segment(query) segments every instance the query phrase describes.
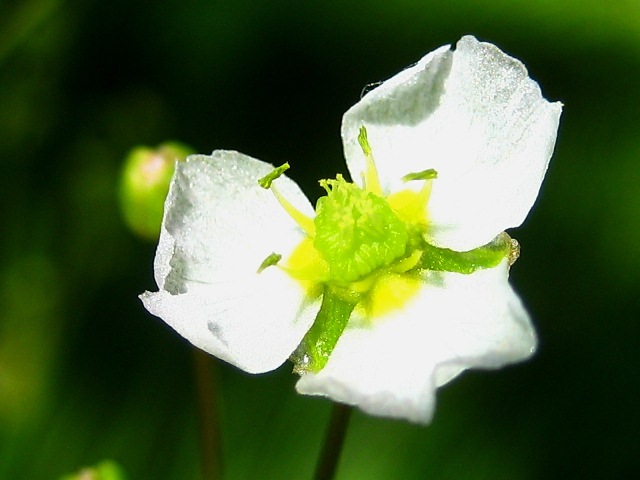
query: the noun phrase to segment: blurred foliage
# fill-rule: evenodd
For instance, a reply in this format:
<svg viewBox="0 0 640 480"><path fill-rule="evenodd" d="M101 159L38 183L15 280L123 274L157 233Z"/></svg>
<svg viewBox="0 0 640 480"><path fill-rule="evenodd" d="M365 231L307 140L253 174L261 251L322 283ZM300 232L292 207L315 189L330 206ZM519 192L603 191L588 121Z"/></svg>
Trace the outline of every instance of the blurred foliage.
<svg viewBox="0 0 640 480"><path fill-rule="evenodd" d="M345 479L432 478L447 479L630 478L640 467L634 437L640 426L635 400L640 393L637 350L640 273L640 102L640 2L592 0L382 1L320 2L273 0L170 0L157 2L29 0L0 2L0 432L0 479L53 479L109 457L117 461L132 478L175 479L199 478L199 455L196 407L190 347L167 327L144 311L135 295L154 286L152 276L153 246L137 240L125 228L118 211L117 186L122 159L133 146L178 138L206 154L215 148L235 149L278 165L288 160L292 176L313 199L321 193L315 181L345 171L339 135L340 117L368 84L388 77L434 48L471 32L523 60L549 99L566 103L556 153L538 203L524 226L513 233L524 248L511 276L536 321L542 343L533 361L497 373L471 372L441 391L434 424L426 428L355 414L338 476ZM220 387L225 464L229 479L310 477L330 405L325 400L296 396L288 366L270 375L251 377L220 363Z"/></svg>

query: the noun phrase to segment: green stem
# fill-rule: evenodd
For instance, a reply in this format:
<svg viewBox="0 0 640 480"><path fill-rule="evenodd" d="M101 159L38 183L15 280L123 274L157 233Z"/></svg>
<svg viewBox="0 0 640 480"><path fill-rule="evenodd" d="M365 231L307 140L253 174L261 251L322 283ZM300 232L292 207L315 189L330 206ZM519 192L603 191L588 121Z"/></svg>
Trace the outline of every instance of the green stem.
<svg viewBox="0 0 640 480"><path fill-rule="evenodd" d="M203 480L221 480L223 476L222 451L218 406L215 388L218 384L218 378L217 365L212 357L198 349L194 349L193 354L196 379L201 440L202 474Z"/></svg>
<svg viewBox="0 0 640 480"><path fill-rule="evenodd" d="M332 409L330 420L316 469L314 479L317 480L333 480L335 475L344 443L347 429L352 410L351 406L338 403L334 403Z"/></svg>
<svg viewBox="0 0 640 480"><path fill-rule="evenodd" d="M356 301L345 300L333 287L326 286L324 290L321 307L312 326L302 340L305 352L309 357L309 364L305 368L311 371L317 372L325 366L331 354L346 326L352 312L356 305Z"/></svg>

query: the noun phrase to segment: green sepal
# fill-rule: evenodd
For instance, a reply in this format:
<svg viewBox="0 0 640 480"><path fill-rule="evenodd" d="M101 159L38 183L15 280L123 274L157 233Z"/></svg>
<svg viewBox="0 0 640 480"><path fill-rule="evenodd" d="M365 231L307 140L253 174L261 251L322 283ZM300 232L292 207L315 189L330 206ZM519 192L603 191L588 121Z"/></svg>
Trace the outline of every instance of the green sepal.
<svg viewBox="0 0 640 480"><path fill-rule="evenodd" d="M296 363L295 370L299 373L320 371L326 364L329 358L345 328L358 300L352 296L325 285L321 306L314 323L303 339L298 351L292 360Z"/></svg>
<svg viewBox="0 0 640 480"><path fill-rule="evenodd" d="M498 265L502 260L510 255L512 244L510 237L504 232L496 237L493 241L486 245L466 252L459 252L445 248L440 248L426 243L422 245L423 253L419 264L419 268L435 271L445 271L466 274L470 274L480 269L492 268Z"/></svg>
<svg viewBox="0 0 640 480"><path fill-rule="evenodd" d="M273 169L270 173L258 180L260 186L265 189L269 189L273 181L280 177L283 173L291 167L288 163L284 163L284 164L280 166Z"/></svg>

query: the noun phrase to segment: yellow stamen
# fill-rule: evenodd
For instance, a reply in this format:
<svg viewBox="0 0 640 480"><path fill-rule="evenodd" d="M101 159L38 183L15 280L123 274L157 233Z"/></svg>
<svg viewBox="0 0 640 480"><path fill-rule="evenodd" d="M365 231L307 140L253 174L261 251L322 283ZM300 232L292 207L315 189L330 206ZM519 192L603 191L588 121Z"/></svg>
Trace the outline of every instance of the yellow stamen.
<svg viewBox="0 0 640 480"><path fill-rule="evenodd" d="M304 231L309 237L315 237L315 227L313 219L304 214L295 207L279 192L275 185L271 184L270 188L276 198L280 204L289 215Z"/></svg>
<svg viewBox="0 0 640 480"><path fill-rule="evenodd" d="M379 196L383 196L383 194L379 179L378 173L369 143L368 144L367 132L365 127L361 125L359 133L358 140L366 159L366 168L362 175L362 179L365 190L373 193Z"/></svg>

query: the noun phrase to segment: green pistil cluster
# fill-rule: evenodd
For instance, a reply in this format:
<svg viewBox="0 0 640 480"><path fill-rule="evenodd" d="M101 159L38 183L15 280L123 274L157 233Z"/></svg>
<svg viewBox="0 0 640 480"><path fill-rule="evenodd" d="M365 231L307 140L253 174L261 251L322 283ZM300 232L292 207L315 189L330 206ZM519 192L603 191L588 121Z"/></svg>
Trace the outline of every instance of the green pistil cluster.
<svg viewBox="0 0 640 480"><path fill-rule="evenodd" d="M353 184L345 181L339 174L335 180L324 180L319 182L327 192L326 196L320 198L317 203L315 221L316 233L313 245L326 261L329 266L330 279L344 283L357 281L376 270L387 266L400 257L405 256L409 237L407 227L396 215L384 199Z"/></svg>

